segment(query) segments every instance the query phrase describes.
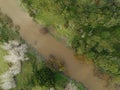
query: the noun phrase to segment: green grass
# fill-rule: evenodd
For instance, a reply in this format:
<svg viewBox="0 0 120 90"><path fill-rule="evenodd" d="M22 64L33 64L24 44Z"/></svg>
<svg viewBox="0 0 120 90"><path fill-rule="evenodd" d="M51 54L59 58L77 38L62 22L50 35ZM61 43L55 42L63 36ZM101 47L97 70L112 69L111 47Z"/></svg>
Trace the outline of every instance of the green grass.
<svg viewBox="0 0 120 90"><path fill-rule="evenodd" d="M7 55L7 51L6 51L0 47L0 75L8 70L9 67L7 62L4 60L4 56Z"/></svg>
<svg viewBox="0 0 120 90"><path fill-rule="evenodd" d="M15 90L21 90L22 88L25 89L30 89L31 88L31 84L30 86L29 83L33 74L32 72L33 72L32 64L28 61L24 62L22 64L22 72L16 76L17 86Z"/></svg>
<svg viewBox="0 0 120 90"><path fill-rule="evenodd" d="M71 80L72 82L76 87L77 85L77 90L87 90L84 86L84 85L79 82L77 82L74 80L72 80L64 75L60 73L56 73L55 76L56 81L55 86L55 90L64 90L64 88ZM49 88L45 87L36 86L31 89L33 90L49 90L47 89Z"/></svg>
<svg viewBox="0 0 120 90"><path fill-rule="evenodd" d="M79 82L75 82L77 81L71 79L63 74L59 73L56 73L55 77L56 81L56 90L64 90L64 87L70 82L72 82L77 88L77 90L87 90L83 84Z"/></svg>
<svg viewBox="0 0 120 90"><path fill-rule="evenodd" d="M32 90L33 86L34 88L34 83L36 80L34 78L34 70L37 68L41 68L42 64L42 60L43 59L38 57L40 56L36 56L34 51L29 48L27 53L26 54L27 57L29 57L29 60L24 62L22 62L22 69L21 73L20 73L15 77L17 84L16 88L12 89L13 90L22 90L20 89L27 90ZM38 59L42 59L40 60Z"/></svg>
<svg viewBox="0 0 120 90"><path fill-rule="evenodd" d="M50 90L46 87L44 87L36 86L31 89L33 90Z"/></svg>
<svg viewBox="0 0 120 90"><path fill-rule="evenodd" d="M56 73L55 77L56 81L56 86L59 87L64 87L68 82L69 84L69 81L70 79L64 75L60 73Z"/></svg>
<svg viewBox="0 0 120 90"><path fill-rule="evenodd" d="M48 25L48 26L51 25L55 25L55 26L59 24L62 25L64 24L64 19L62 19L62 16L55 15L49 12L43 11L41 11L40 14L39 13L37 17L36 15L36 20L38 20L41 24Z"/></svg>
<svg viewBox="0 0 120 90"><path fill-rule="evenodd" d="M12 90L20 90L22 89L25 90L23 89L28 90L47 90L45 89L44 89L46 87L43 87L43 89L39 89L37 88L42 88L38 86L35 87L33 81L37 81L34 79L34 72L35 68L33 67L36 67L39 65L41 66L41 62L39 63L38 61L36 65L37 66L34 66L34 63L31 59L30 61L26 61L22 63L22 72L15 77L17 78L15 78L17 83L17 87L14 89Z"/></svg>

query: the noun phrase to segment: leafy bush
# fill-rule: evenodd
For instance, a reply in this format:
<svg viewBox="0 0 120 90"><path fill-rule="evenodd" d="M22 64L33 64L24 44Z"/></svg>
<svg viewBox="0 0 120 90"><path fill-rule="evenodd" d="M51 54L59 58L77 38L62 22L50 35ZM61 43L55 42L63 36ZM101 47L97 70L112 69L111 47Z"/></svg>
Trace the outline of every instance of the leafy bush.
<svg viewBox="0 0 120 90"><path fill-rule="evenodd" d="M55 76L53 75L55 75L53 71L46 67L41 68L39 71L36 72L36 77L38 81L41 86L45 86L50 87L55 86Z"/></svg>

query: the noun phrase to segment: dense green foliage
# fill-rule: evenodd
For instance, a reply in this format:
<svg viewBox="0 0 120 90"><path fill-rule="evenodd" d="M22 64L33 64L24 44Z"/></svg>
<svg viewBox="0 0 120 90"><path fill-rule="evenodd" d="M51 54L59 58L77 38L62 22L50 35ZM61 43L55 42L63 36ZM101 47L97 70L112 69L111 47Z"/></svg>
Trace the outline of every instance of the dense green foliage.
<svg viewBox="0 0 120 90"><path fill-rule="evenodd" d="M37 1L31 0L22 0L22 1L27 8L30 13L31 17L32 16L38 21L45 24L46 25L50 25L54 26L59 33L66 38L69 43L68 44L78 53L76 54L85 55L90 58L93 59L97 67L102 71L108 73L112 76L120 75L120 51L120 23L120 1L118 0L35 0Z"/></svg>
<svg viewBox="0 0 120 90"><path fill-rule="evenodd" d="M46 67L43 67L43 68L36 72L36 77L38 81L41 86L45 86L50 87L50 86L53 87L55 86L55 75L53 71Z"/></svg>

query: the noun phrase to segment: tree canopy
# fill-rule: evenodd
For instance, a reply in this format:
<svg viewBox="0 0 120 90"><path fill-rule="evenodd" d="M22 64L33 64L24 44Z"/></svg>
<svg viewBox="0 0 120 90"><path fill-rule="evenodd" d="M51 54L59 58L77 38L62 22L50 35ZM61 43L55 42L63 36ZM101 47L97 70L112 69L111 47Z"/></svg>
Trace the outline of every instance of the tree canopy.
<svg viewBox="0 0 120 90"><path fill-rule="evenodd" d="M40 85L43 86L51 87L55 85L55 75L53 71L46 67L43 67L43 68L36 72L36 78L37 78Z"/></svg>

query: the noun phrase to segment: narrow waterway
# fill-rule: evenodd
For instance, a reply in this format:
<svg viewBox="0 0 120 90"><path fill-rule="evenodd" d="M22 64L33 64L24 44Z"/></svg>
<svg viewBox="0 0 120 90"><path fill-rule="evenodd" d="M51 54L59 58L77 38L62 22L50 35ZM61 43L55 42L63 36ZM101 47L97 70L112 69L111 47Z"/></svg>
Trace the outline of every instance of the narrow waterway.
<svg viewBox="0 0 120 90"><path fill-rule="evenodd" d="M2 11L3 12L12 18L13 22L17 25L19 25L21 29L20 28L20 33L23 38L30 44L34 47L43 55L47 57L51 54L58 56L64 60L66 64L65 67L66 65L67 72L70 77L81 82L90 90L115 90L112 86L108 87L104 86L106 85L106 81L103 80L98 78L99 77L94 76L93 72L94 68L92 64L86 64L82 63L74 57L74 51L66 47L64 43L59 42L53 38L53 37L48 34L44 35L39 32L39 31L41 27L39 24L35 23L26 11L19 5L18 0L0 0L0 7Z"/></svg>

